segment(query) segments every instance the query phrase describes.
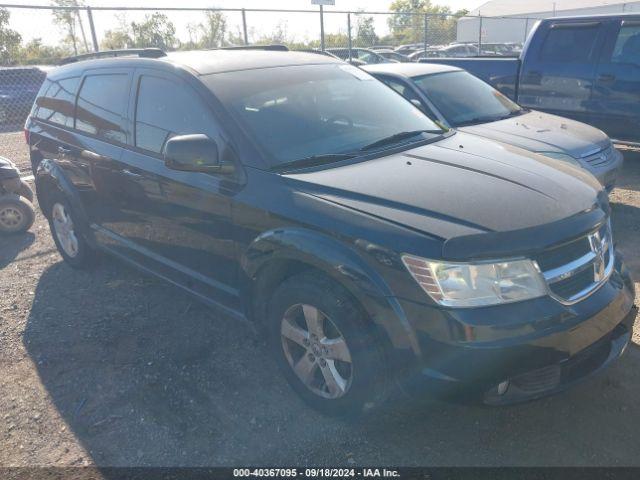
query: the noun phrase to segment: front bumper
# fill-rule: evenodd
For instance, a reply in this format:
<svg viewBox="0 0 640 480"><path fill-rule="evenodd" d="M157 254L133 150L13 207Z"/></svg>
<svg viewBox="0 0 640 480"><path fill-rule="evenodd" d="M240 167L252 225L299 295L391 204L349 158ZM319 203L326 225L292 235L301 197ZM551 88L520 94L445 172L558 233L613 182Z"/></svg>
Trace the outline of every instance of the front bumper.
<svg viewBox="0 0 640 480"><path fill-rule="evenodd" d="M526 401L557 392L601 370L621 355L630 339L636 313L633 284L621 261L617 259L614 271L608 281L592 295L573 305L563 305L548 297L514 304L472 309L440 310L409 302L403 304L419 340L421 360L418 367L407 369L403 387L413 393L442 393L464 399L498 405ZM504 391L497 392L501 383ZM509 386L504 390L505 381Z"/></svg>
<svg viewBox="0 0 640 480"><path fill-rule="evenodd" d="M604 369L624 353L631 339L633 326L638 310L634 307L614 330L598 341L572 357L555 364L525 373L508 380L505 390L501 393L498 386L484 393L484 403L491 405L503 405L523 402L560 392Z"/></svg>

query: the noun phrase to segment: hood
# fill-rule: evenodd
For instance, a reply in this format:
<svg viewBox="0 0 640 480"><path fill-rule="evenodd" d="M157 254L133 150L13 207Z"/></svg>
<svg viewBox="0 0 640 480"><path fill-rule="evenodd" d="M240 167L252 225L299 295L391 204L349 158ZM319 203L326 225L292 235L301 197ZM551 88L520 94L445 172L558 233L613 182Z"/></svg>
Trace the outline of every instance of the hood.
<svg viewBox="0 0 640 480"><path fill-rule="evenodd" d="M575 158L585 157L610 146L610 140L605 133L593 127L580 122L536 111L532 111L518 116L493 122L476 125L461 127L460 131L511 144L535 152L559 152L568 154Z"/></svg>
<svg viewBox="0 0 640 480"><path fill-rule="evenodd" d="M438 142L380 158L337 167L322 168L284 175L296 190L407 228L444 239L487 232L505 232L539 226L563 219L592 208L597 204L597 196L602 187L593 177L579 168L508 145L461 133L457 133Z"/></svg>

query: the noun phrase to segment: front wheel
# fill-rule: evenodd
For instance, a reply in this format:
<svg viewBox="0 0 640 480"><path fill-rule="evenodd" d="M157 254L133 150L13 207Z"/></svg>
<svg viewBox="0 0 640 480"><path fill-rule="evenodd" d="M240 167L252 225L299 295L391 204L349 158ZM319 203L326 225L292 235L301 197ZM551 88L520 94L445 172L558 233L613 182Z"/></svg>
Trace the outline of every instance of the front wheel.
<svg viewBox="0 0 640 480"><path fill-rule="evenodd" d="M384 378L380 347L362 309L343 287L323 275L315 273L303 273L287 280L275 292L269 307L271 338L271 346L282 371L292 387L307 403L326 414L345 416L362 412L367 404L372 403L384 391Z"/></svg>

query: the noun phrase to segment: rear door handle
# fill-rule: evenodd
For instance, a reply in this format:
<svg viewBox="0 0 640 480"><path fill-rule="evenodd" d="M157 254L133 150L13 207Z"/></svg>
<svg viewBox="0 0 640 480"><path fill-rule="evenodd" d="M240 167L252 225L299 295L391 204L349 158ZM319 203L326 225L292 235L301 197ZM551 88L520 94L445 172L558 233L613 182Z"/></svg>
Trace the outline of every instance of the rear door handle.
<svg viewBox="0 0 640 480"><path fill-rule="evenodd" d="M598 76L598 82L606 83L610 83L616 80L616 76L612 74L602 74Z"/></svg>
<svg viewBox="0 0 640 480"><path fill-rule="evenodd" d="M72 150L61 146L58 146L57 150L59 155L63 156L66 155L71 154Z"/></svg>
<svg viewBox="0 0 640 480"><path fill-rule="evenodd" d="M136 179L142 178L143 176L143 175L133 172L127 169L123 169L122 172L122 173L128 177Z"/></svg>

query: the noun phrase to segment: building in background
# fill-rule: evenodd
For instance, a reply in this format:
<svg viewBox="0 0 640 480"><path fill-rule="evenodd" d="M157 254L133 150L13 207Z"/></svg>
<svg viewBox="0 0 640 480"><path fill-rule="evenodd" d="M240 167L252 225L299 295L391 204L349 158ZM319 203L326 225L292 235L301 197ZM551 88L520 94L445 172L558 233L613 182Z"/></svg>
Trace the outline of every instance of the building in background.
<svg viewBox="0 0 640 480"><path fill-rule="evenodd" d="M469 13L469 17L461 18L457 24L457 41L462 42L478 42L481 34L483 43L504 42L515 42L522 43L538 19L561 16L609 14L608 13L636 12L640 13L640 1L603 0L491 0ZM475 16L484 18L472 18Z"/></svg>

